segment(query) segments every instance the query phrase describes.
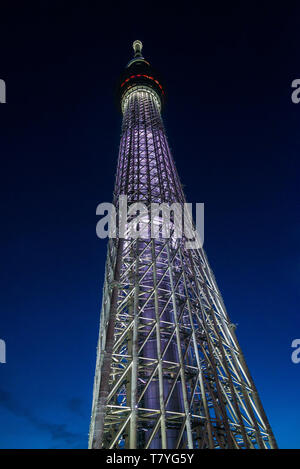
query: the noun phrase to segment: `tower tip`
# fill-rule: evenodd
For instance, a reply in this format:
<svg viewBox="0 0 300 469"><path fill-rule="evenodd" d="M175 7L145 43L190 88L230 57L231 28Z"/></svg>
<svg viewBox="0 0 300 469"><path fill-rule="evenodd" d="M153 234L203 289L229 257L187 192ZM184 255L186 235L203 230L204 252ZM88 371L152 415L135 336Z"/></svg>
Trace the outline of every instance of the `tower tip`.
<svg viewBox="0 0 300 469"><path fill-rule="evenodd" d="M141 56L141 53L143 45L141 41L139 40L135 40L133 43L133 48L135 53L135 57L140 56Z"/></svg>

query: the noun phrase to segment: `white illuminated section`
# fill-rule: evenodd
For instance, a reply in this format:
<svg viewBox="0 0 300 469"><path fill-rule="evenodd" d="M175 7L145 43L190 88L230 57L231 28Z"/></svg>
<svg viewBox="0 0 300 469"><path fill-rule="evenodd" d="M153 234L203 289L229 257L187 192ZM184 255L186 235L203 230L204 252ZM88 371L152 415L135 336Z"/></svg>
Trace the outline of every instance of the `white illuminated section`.
<svg viewBox="0 0 300 469"><path fill-rule="evenodd" d="M133 94L138 94L136 95L140 97L144 97L145 93L150 94L153 98L154 101L160 113L161 109L161 101L157 93L151 88L144 85L137 85L128 89L123 96L122 99L121 106L123 114L124 113L128 105L130 98Z"/></svg>

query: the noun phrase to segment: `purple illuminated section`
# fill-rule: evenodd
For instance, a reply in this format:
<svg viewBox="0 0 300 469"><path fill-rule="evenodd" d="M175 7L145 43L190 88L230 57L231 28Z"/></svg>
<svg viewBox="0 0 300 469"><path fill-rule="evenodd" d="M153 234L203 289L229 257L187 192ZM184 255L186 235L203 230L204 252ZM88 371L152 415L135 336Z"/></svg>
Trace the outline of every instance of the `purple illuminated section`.
<svg viewBox="0 0 300 469"><path fill-rule="evenodd" d="M175 202L184 203L184 198L176 169L169 148L160 113L158 97L154 96L153 91L143 88L129 94L125 99L118 167L115 191L115 204L119 195L126 194L128 198L128 203L143 202L146 206L154 202L159 203L166 202L171 203ZM174 323L174 313L171 302L166 306L164 299L165 293L170 291L170 279L164 268L168 261L165 253L159 254L165 241L159 240L154 240L154 252L152 247L147 245L147 240L139 241L138 249L140 253L139 274L143 279L140 289L143 301L147 303L140 321L142 332L139 336L139 343L143 341L151 331L155 317L155 299L148 299L153 289L153 267L149 269L149 263L156 259L155 269L157 288L157 298L160 320L161 349L168 347L163 360L178 364L178 357L176 341L174 337L170 340L168 330ZM159 384L158 379L151 382L143 398L143 407L147 409L160 409L159 390ZM167 411L184 412L179 381L172 391L172 398L166 407ZM153 338L148 339L142 349L140 355L145 359L157 359L157 348L156 337L153 333ZM174 448L178 435L178 429L169 429L167 436L167 443L169 448ZM163 379L163 398L166 400L172 384L166 372ZM149 448L161 448L161 438L156 435ZM126 257L126 242L123 255ZM178 268L181 263L178 259ZM145 376L146 380L150 377Z"/></svg>
<svg viewBox="0 0 300 469"><path fill-rule="evenodd" d="M159 109L158 100L152 92L142 88L140 91L131 92L125 100L118 166L115 190L116 198L121 194L127 194L129 203L140 201L146 203L155 202L159 203L166 202L183 202L184 198L174 162L171 156Z"/></svg>

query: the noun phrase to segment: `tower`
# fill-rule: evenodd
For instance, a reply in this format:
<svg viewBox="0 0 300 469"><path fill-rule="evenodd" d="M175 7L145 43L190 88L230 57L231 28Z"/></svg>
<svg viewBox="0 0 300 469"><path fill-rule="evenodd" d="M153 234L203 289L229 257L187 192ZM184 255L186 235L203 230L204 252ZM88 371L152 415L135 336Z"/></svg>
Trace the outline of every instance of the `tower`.
<svg viewBox="0 0 300 469"><path fill-rule="evenodd" d="M150 228L143 237L117 235L109 239L103 293L89 441L89 448L143 448L147 449L204 448L276 448L276 442L235 334L235 327L230 321L203 248L187 249L185 237L175 237L175 214L170 219L170 233L167 237L151 235L151 226L159 224L160 210L154 215L140 217L140 224ZM134 41L134 55L121 78L119 88L120 105L123 115L122 129L113 203L120 214L121 196L126 195L128 205L141 202L148 208L153 204L185 204L185 198L168 144L161 116L161 110L164 103L164 90L157 74L142 55L142 42ZM126 230L130 221L130 215L125 222Z"/></svg>

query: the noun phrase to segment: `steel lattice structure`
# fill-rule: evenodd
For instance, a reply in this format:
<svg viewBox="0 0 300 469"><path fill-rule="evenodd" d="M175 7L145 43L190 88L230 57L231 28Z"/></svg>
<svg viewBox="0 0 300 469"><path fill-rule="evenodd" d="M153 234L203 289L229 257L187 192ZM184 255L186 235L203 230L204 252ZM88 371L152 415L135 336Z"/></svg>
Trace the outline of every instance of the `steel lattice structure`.
<svg viewBox="0 0 300 469"><path fill-rule="evenodd" d="M172 235L168 238L114 238L109 240L103 294L89 442L89 448L276 448L276 442L241 350L205 253L203 249L185 249L185 238L175 239ZM141 55L141 42L134 41L135 57L128 65L120 85L120 98L123 115L122 131L113 203L118 207L119 195L126 194L129 203L142 202L147 206L154 202L159 203L186 202L168 144L160 112L164 97L162 87L151 67Z"/></svg>

